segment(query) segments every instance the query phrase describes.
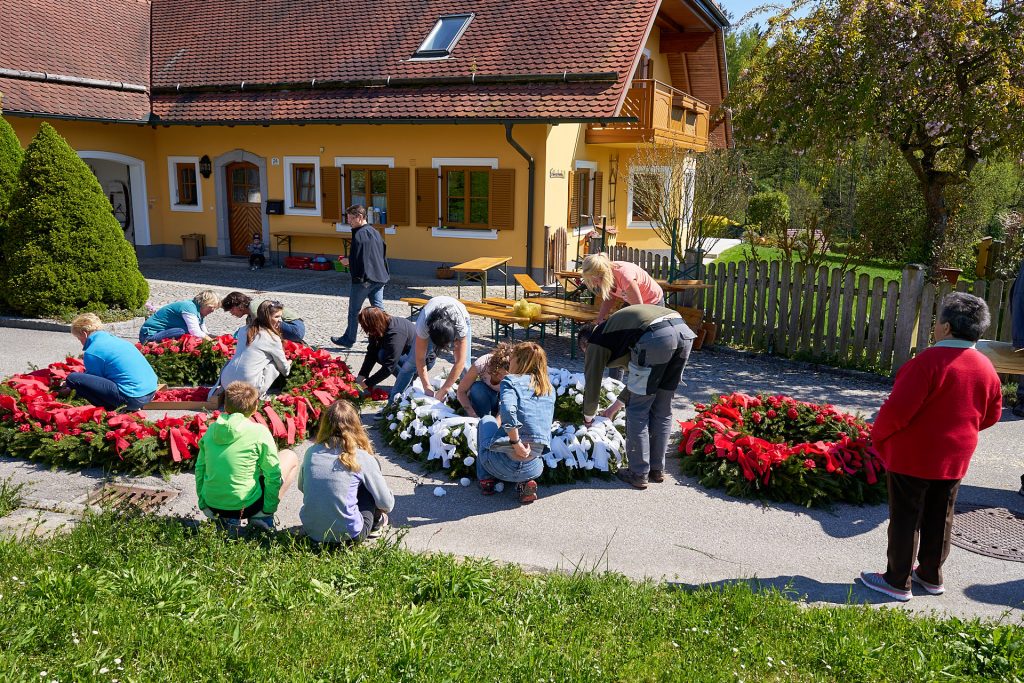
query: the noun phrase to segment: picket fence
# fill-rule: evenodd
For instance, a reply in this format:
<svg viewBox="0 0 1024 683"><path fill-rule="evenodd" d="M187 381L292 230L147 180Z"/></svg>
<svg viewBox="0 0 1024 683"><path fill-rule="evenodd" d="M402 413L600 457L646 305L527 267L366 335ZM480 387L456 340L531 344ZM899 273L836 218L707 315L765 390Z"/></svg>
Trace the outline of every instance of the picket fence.
<svg viewBox="0 0 1024 683"><path fill-rule="evenodd" d="M926 281L924 271L911 265L902 271L900 282L822 267L815 270L800 264L773 262L709 264L704 280L716 286L701 293L697 303L718 326L718 338L727 343L759 349L778 355L803 357L891 373L929 344L930 333L943 296L953 290L969 292L987 300L993 321L983 338L1004 341L1011 340L1010 282L1000 280L933 284Z"/></svg>

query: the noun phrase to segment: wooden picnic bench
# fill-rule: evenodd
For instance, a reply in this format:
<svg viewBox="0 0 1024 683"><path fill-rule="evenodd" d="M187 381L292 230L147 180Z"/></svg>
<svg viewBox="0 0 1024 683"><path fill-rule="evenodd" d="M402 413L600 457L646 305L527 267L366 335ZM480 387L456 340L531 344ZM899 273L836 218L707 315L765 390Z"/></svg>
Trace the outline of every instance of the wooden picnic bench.
<svg viewBox="0 0 1024 683"><path fill-rule="evenodd" d="M457 274L457 297L461 298L462 275L466 273L467 277L478 277L481 284L481 299L487 298L487 287L488 271L495 268L504 275L504 292L507 297L508 273L508 268L506 264L510 261L512 257L481 257L454 266L450 269Z"/></svg>
<svg viewBox="0 0 1024 683"><path fill-rule="evenodd" d="M533 280L533 278L524 273L514 274L515 283L522 287L524 291L524 298L528 298L532 296L543 296L545 292L541 286ZM514 288L513 295L516 296L516 289L514 283Z"/></svg>
<svg viewBox="0 0 1024 683"><path fill-rule="evenodd" d="M506 336L514 337L514 329L516 325L522 326L528 330L538 324L528 317L514 315L509 306L473 301L460 300L470 314L490 319L493 326L493 335L496 341L503 329ZM417 314L430 300L426 298L412 297L404 297L399 300L408 304L413 315ZM541 339L544 339L544 328L541 324Z"/></svg>

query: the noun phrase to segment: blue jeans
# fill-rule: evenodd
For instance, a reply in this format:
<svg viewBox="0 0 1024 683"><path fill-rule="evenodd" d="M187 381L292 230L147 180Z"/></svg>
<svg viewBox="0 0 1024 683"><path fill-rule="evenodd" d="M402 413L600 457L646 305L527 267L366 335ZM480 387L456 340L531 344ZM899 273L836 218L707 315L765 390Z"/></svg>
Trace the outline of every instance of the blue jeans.
<svg viewBox="0 0 1024 683"><path fill-rule="evenodd" d="M474 410L477 416L481 418L488 415L496 415L498 411L499 399L499 393L489 387L485 381L475 381L468 392L470 403Z"/></svg>
<svg viewBox="0 0 1024 683"><path fill-rule="evenodd" d="M146 336L143 330L140 330L139 339L141 343L156 342L171 338L178 338L189 334L186 329L178 328L171 328Z"/></svg>
<svg viewBox="0 0 1024 683"><path fill-rule="evenodd" d="M369 299L371 306L383 310L383 289L386 283L380 283L367 281L360 283L352 282L349 305L347 327L345 332L342 336L342 342L350 346L355 343L358 333L358 315L365 301Z"/></svg>
<svg viewBox="0 0 1024 683"><path fill-rule="evenodd" d="M304 322L300 319L289 322L282 320L280 329L283 338L297 343L302 343L306 332Z"/></svg>
<svg viewBox="0 0 1024 683"><path fill-rule="evenodd" d="M73 389L77 396L86 400L92 404L111 410L124 405L130 411L138 410L151 401L155 391L140 397L130 397L123 394L118 385L111 380L103 377L82 372L69 373L66 381L68 388Z"/></svg>
<svg viewBox="0 0 1024 683"><path fill-rule="evenodd" d="M414 341L413 349L405 356L388 399L390 404L404 392L412 382L416 375L415 343ZM467 349L467 355L463 372L467 370L472 363L472 329L467 319L466 323L467 335L466 339ZM428 370L432 368L435 357L433 344L428 338L427 345L426 358L429 362L427 366Z"/></svg>
<svg viewBox="0 0 1024 683"><path fill-rule="evenodd" d="M477 433L478 441L478 452L476 462L477 476L479 480L494 478L504 481L517 483L536 479L543 473L544 463L540 453L534 453L535 458L526 462L519 462L502 453L489 451L487 447L498 437L504 436L504 432L499 430L499 425L497 419L489 415L480 420Z"/></svg>

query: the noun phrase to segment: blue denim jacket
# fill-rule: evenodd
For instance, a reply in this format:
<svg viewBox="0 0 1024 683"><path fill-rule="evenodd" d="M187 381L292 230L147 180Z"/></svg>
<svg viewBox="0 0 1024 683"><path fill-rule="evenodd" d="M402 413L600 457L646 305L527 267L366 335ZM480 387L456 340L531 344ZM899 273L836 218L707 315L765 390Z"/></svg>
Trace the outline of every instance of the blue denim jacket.
<svg viewBox="0 0 1024 683"><path fill-rule="evenodd" d="M499 415L502 428L506 430L516 427L519 431L519 437L522 441L547 447L550 443L555 400L555 392L540 396L535 395L531 386L531 377L527 375L519 375L507 374L499 386Z"/></svg>

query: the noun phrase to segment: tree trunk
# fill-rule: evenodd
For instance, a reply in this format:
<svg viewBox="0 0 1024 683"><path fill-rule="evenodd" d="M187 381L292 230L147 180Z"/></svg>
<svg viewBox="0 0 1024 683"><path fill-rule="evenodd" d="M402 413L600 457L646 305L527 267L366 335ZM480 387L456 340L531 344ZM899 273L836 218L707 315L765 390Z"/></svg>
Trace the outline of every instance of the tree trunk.
<svg viewBox="0 0 1024 683"><path fill-rule="evenodd" d="M949 265L941 262L948 224L949 214L946 204L944 191L947 183L942 179L931 173L926 173L921 185L925 203L927 220L924 237L927 248L927 266L929 278L933 278L937 276L939 268Z"/></svg>

